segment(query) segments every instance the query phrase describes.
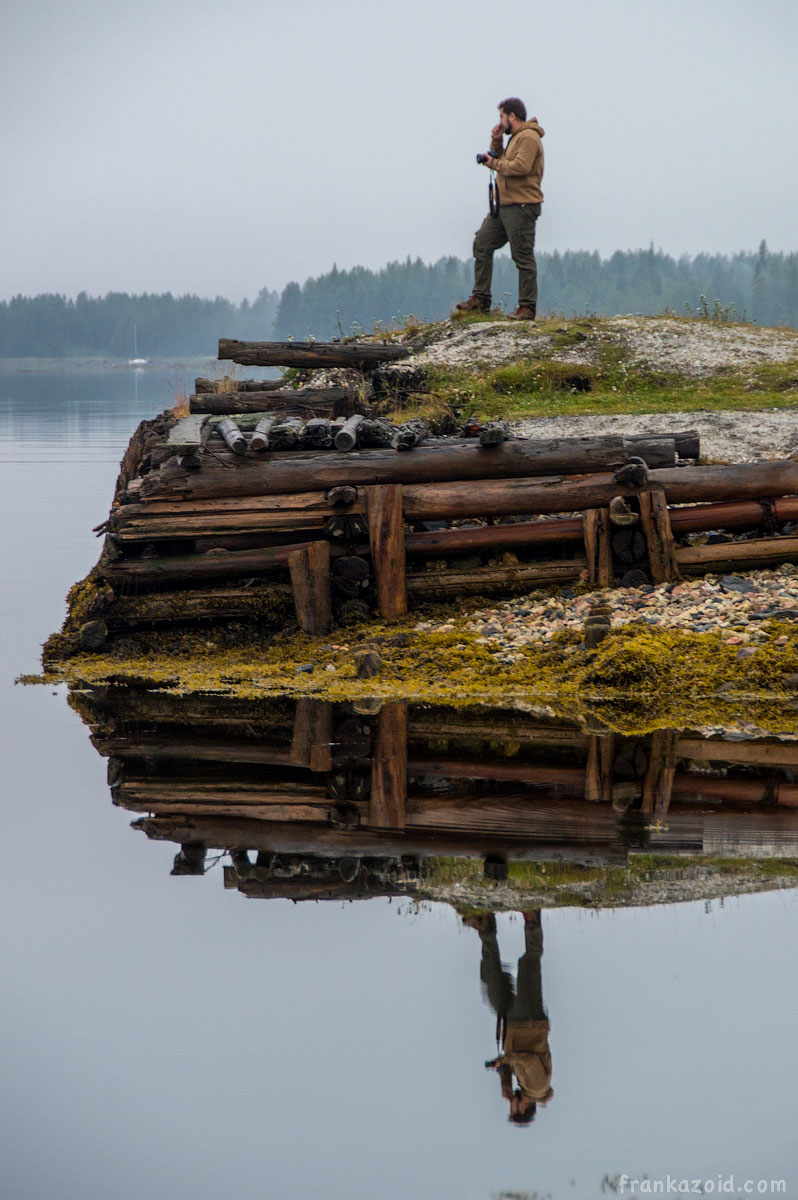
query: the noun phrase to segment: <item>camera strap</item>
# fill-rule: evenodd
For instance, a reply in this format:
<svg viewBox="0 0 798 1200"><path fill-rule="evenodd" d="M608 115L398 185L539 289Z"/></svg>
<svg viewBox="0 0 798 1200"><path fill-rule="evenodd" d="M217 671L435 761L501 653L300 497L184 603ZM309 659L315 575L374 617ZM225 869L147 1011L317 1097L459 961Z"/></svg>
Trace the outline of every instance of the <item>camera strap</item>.
<svg viewBox="0 0 798 1200"><path fill-rule="evenodd" d="M489 210L492 217L498 217L500 210L500 204L498 186L496 181L491 177L489 184Z"/></svg>

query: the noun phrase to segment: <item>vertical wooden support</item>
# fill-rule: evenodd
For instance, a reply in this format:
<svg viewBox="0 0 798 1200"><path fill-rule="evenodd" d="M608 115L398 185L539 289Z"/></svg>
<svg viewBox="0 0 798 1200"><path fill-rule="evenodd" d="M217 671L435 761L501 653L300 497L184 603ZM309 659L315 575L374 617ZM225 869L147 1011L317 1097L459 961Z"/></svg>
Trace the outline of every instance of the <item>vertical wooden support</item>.
<svg viewBox="0 0 798 1200"><path fill-rule="evenodd" d="M641 811L645 814L658 816L666 813L669 807L677 758L676 749L676 733L668 728L654 731L651 741L649 762L643 786L643 793Z"/></svg>
<svg viewBox="0 0 798 1200"><path fill-rule="evenodd" d="M588 755L586 769L585 800L589 802L612 802L614 751L614 738L610 735L604 737L593 734L589 736Z"/></svg>
<svg viewBox="0 0 798 1200"><path fill-rule="evenodd" d="M326 772L332 770L332 704L308 697L298 697L296 704L292 741L290 755L292 764L319 772Z"/></svg>
<svg viewBox="0 0 798 1200"><path fill-rule="evenodd" d="M369 824L377 828L404 829L407 791L407 707L405 703L392 701L384 704L379 714L372 760Z"/></svg>
<svg viewBox="0 0 798 1200"><path fill-rule="evenodd" d="M611 530L608 508L591 508L585 510L583 516L584 541L587 561L588 583L600 587L608 587L612 579Z"/></svg>
<svg viewBox="0 0 798 1200"><path fill-rule="evenodd" d="M365 489L371 553L377 593L378 612L390 620L407 612L407 596L405 570L405 545L402 506L402 486L394 484L370 486Z"/></svg>
<svg viewBox="0 0 798 1200"><path fill-rule="evenodd" d="M674 539L664 491L658 488L640 492L638 496L640 511L641 526L646 539L650 572L654 583L662 583L670 581L678 576L674 550Z"/></svg>
<svg viewBox="0 0 798 1200"><path fill-rule="evenodd" d="M293 590L296 618L300 629L311 634L322 634L329 631L331 622L330 561L329 542L317 541L289 554L288 561Z"/></svg>

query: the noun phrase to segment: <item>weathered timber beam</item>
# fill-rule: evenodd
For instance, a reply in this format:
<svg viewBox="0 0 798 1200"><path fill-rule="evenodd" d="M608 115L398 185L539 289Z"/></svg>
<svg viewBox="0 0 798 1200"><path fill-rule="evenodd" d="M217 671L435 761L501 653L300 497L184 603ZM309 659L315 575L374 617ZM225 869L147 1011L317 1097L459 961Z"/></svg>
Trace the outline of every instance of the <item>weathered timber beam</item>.
<svg viewBox="0 0 798 1200"><path fill-rule="evenodd" d="M235 393L258 391L270 391L285 387L285 382L282 378L274 380L233 380ZM219 394L219 381L200 377L195 379L195 393L200 394Z"/></svg>
<svg viewBox="0 0 798 1200"><path fill-rule="evenodd" d="M328 631L332 622L330 570L330 543L325 541L314 541L294 548L287 558L293 591L296 619L301 630L313 635L321 635Z"/></svg>
<svg viewBox="0 0 798 1200"><path fill-rule="evenodd" d="M310 415L327 416L344 415L357 400L357 392L351 389L339 388L320 389L316 388L290 389L285 387L266 391L207 393L192 395L188 401L191 414L216 414L220 415L276 411L290 415Z"/></svg>
<svg viewBox="0 0 798 1200"><path fill-rule="evenodd" d="M251 342L232 339L219 339L218 358L222 360L231 360L242 365L261 366L317 367L372 367L387 361L395 361L409 357L411 351L404 346L359 343L289 342Z"/></svg>
<svg viewBox="0 0 798 1200"><path fill-rule="evenodd" d="M608 587L612 576L611 530L609 515L609 508L586 508L582 518L584 544L587 562L588 583L600 587Z"/></svg>
<svg viewBox="0 0 798 1200"><path fill-rule="evenodd" d="M677 738L676 749L677 758L708 762L717 762L774 767L782 766L793 770L798 768L798 742L736 742L681 736Z"/></svg>
<svg viewBox="0 0 798 1200"><path fill-rule="evenodd" d="M761 502L754 500L709 504L697 504L682 508L672 508L669 515L673 532L681 536L691 532L699 532L715 529L735 530L755 528L768 521L785 522L798 519L798 496L788 496L778 498L766 499Z"/></svg>
<svg viewBox="0 0 798 1200"><path fill-rule="evenodd" d="M645 536L649 567L652 579L655 584L667 582L673 579L677 573L674 552L674 538L664 491L658 488L651 488L640 493L638 498L641 527Z"/></svg>
<svg viewBox="0 0 798 1200"><path fill-rule="evenodd" d="M467 570L424 571L407 576L407 591L410 599L420 601L438 596L491 594L499 591L565 584L578 579L582 571L586 571L587 561L583 556L575 559L544 563L522 564L505 567L486 567Z"/></svg>
<svg viewBox="0 0 798 1200"><path fill-rule="evenodd" d="M548 441L511 441L486 449L466 439L440 439L421 445L409 454L398 454L389 448L349 452L317 452L266 454L256 460L238 460L231 454L205 460L201 472L188 471L173 459L143 478L136 499L203 498L272 494L331 488L338 485L419 484L448 481L515 479L520 482L531 476L591 473L619 465L629 456L623 437L556 439ZM677 459L673 439L652 439L649 450L636 446L637 453L653 466L673 465ZM614 492L620 487L613 481Z"/></svg>
<svg viewBox="0 0 798 1200"><path fill-rule="evenodd" d="M750 569L798 559L798 537L783 536L689 547L677 547L675 551L676 563L681 571L687 573L700 573L714 568L737 569Z"/></svg>
<svg viewBox="0 0 798 1200"><path fill-rule="evenodd" d="M480 516L527 515L547 513L582 511L588 508L606 507L616 494L635 495L634 491L621 489L610 474L593 474L571 477L560 476L544 479L485 479L477 490L467 481L404 486L403 503L406 520L425 520L472 516L477 508ZM798 492L798 463L791 460L775 460L770 462L724 466L696 466L651 471L650 485L662 487L670 505L785 496L792 497ZM672 526L676 532L682 517L672 514ZM505 448L501 446L492 452L497 453Z"/></svg>
<svg viewBox="0 0 798 1200"><path fill-rule="evenodd" d="M307 543L296 543L287 545L261 548L256 550L212 552L200 555L177 555L168 557L121 560L105 565L102 569L103 576L113 584L149 584L232 578L257 574L280 566L288 567L291 553L306 549Z"/></svg>
<svg viewBox="0 0 798 1200"><path fill-rule="evenodd" d="M371 553L376 585L378 612L387 619L393 619L407 612L407 593L405 583L405 549L401 485L386 485L366 488L366 502Z"/></svg>
<svg viewBox="0 0 798 1200"><path fill-rule="evenodd" d="M406 554L416 556L445 556L449 554L468 553L509 547L581 541L583 536L583 521L579 518L562 518L548 521L544 520L503 525L464 527L405 534Z"/></svg>
<svg viewBox="0 0 798 1200"><path fill-rule="evenodd" d="M219 589L181 591L176 594L165 593L117 597L111 609L104 616L107 625L113 631L137 625L244 619L261 620L275 625L283 624L291 609L291 586L287 584L270 584L263 588Z"/></svg>

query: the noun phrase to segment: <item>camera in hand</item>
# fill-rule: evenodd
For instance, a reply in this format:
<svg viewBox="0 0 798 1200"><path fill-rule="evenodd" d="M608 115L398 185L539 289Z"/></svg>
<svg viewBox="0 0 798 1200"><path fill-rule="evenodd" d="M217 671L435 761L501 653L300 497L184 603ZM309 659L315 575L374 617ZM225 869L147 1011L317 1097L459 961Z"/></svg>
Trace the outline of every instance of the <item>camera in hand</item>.
<svg viewBox="0 0 798 1200"><path fill-rule="evenodd" d="M493 157L491 155L478 153L476 156L476 163L483 165L487 163L489 157Z"/></svg>

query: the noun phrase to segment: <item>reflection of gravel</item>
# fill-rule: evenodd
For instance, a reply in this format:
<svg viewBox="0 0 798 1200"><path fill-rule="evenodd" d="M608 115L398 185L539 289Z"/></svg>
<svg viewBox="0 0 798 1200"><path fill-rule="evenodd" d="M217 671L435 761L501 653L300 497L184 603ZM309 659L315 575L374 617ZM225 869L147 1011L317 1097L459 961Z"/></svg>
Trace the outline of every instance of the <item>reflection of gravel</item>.
<svg viewBox="0 0 798 1200"><path fill-rule="evenodd" d="M639 416L630 415L586 416L527 419L516 424L517 431L527 437L540 439L607 435L660 434L670 431L693 429L699 432L702 458L717 462L757 461L798 455L798 412L790 410L773 410L760 412L734 411L719 412L709 411L648 414Z"/></svg>

